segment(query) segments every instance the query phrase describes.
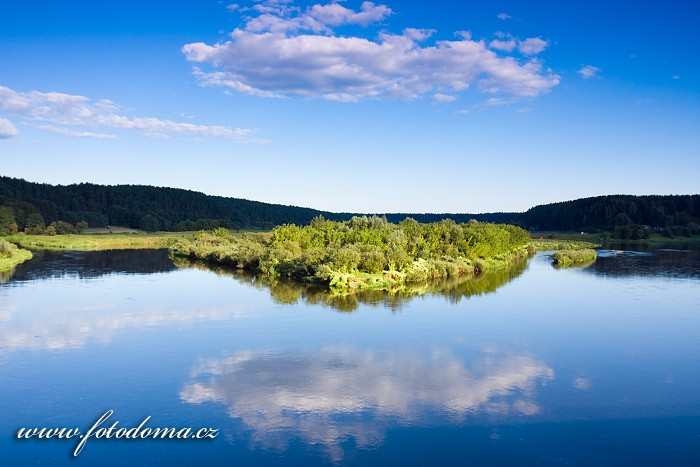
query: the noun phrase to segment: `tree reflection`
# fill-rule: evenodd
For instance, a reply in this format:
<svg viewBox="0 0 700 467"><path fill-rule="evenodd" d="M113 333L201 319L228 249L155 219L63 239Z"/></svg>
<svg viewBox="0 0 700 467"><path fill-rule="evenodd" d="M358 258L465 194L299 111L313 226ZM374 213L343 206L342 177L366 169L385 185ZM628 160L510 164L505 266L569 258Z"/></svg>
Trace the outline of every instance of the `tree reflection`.
<svg viewBox="0 0 700 467"><path fill-rule="evenodd" d="M329 306L339 311L350 312L356 310L361 304L370 305L381 305L398 310L404 303L418 296L441 296L453 303L458 303L464 298L491 293L521 275L527 267L527 259L520 259L507 269L470 276L452 277L442 280L413 284L407 284L388 290L359 290L339 292L331 291L324 285L306 283L284 278L272 278L255 274L245 270L174 258L174 264L180 268L195 268L213 272L221 276L229 276L244 284L260 289L268 289L273 300L280 304L292 304L301 303Z"/></svg>
<svg viewBox="0 0 700 467"><path fill-rule="evenodd" d="M80 278L95 278L110 274L148 274L172 271L176 269L170 257L167 249L140 249L136 250L75 251L33 250L33 258L17 266L14 270L0 277L0 282L9 280L18 281L45 279L68 276L76 276Z"/></svg>

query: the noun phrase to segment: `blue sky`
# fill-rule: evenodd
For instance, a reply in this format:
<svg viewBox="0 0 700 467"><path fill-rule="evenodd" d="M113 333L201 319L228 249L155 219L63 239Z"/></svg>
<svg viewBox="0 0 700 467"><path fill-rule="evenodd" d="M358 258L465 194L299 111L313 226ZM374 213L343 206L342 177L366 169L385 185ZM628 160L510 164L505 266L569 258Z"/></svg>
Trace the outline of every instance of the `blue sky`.
<svg viewBox="0 0 700 467"><path fill-rule="evenodd" d="M174 2L4 2L0 20L0 174L49 183L147 184L191 189L210 194L352 212L469 212L522 211L534 205L603 194L678 194L699 192L700 154L700 4L679 1L499 2L321 2L227 2L195 0Z"/></svg>

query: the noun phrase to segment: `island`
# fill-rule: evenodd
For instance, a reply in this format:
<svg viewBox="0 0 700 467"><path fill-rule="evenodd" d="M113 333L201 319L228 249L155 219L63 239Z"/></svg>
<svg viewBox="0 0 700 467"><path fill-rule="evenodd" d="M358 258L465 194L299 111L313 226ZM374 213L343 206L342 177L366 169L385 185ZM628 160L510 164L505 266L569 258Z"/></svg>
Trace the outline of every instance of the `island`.
<svg viewBox="0 0 700 467"><path fill-rule="evenodd" d="M527 231L514 225L476 222L458 223L448 219L438 222L420 223L409 217L395 225L380 216L355 216L347 221L333 221L317 215L307 226L288 224L276 227L271 232L234 234L223 228L216 229L211 233L202 232L193 239L181 239L170 247L174 256L250 270L269 277L284 276L307 282L327 284L330 289L388 289L406 284L442 279L454 276L473 275L505 268L534 251L530 244L530 236Z"/></svg>

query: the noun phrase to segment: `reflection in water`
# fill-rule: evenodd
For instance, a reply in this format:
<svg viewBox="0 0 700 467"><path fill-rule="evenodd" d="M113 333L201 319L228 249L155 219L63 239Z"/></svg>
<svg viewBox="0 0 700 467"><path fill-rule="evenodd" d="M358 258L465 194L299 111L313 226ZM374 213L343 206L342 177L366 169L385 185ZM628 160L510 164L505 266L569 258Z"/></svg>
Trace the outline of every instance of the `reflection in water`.
<svg viewBox="0 0 700 467"><path fill-rule="evenodd" d="M172 271L176 269L166 249L142 249L140 250L115 250L80 252L72 251L33 250L34 257L30 260L17 266L11 278L12 281L25 281L73 276L81 278L94 278L109 274L147 274Z"/></svg>
<svg viewBox="0 0 700 467"><path fill-rule="evenodd" d="M13 275L15 271L15 267L12 268L8 270L4 270L0 271L0 284L2 284L8 282Z"/></svg>
<svg viewBox="0 0 700 467"><path fill-rule="evenodd" d="M554 377L554 371L543 363L526 356L490 353L478 360L469 368L449 352L433 351L426 354L396 350L382 352L362 351L352 348L328 348L315 352L282 353L243 351L222 359L201 360L192 370L192 379L179 393L183 401L195 404L214 402L226 405L229 416L240 420L252 431L251 439L262 447L283 450L297 437L308 444L322 445L335 462L343 458L342 443L352 440L360 449L381 445L386 427L400 425L463 422L466 417L532 416L538 413L541 407L533 400L537 387Z"/></svg>
<svg viewBox="0 0 700 467"><path fill-rule="evenodd" d="M15 275L0 290L0 355L22 350L58 350L82 348L90 341L109 342L118 330L188 322L232 319L240 315L240 306L234 303L226 306L213 306L188 295L178 297L172 293L172 285L165 277L174 280L175 276L154 277L135 279L133 274L151 274L176 270L165 249L147 250L120 250L91 252L37 251L33 259L17 267ZM94 279L110 275L110 287L102 286L98 283L84 284L83 279ZM31 300L17 298L22 296L31 297Z"/></svg>
<svg viewBox="0 0 700 467"><path fill-rule="evenodd" d="M224 320L236 317L239 313L235 310L185 309L166 309L153 307L149 305L129 310L108 307L102 303L96 303L92 306L85 306L80 309L70 309L62 308L37 310L29 320L25 314L15 317L17 311L15 307L0 303L0 355L21 350L60 350L82 348L91 340L102 342L109 342L117 331L121 329L189 322L204 320Z"/></svg>
<svg viewBox="0 0 700 467"><path fill-rule="evenodd" d="M595 263L586 270L597 275L616 277L637 276L660 276L672 278L700 278L700 250L697 244L668 244L645 244L630 245L620 244L611 249L601 250Z"/></svg>
<svg viewBox="0 0 700 467"><path fill-rule="evenodd" d="M520 259L508 269L471 276L453 277L443 280L417 284L408 284L389 291L381 290L359 290L342 294L329 292L327 286L305 283L284 278L273 279L262 276L257 276L251 272L228 267L216 266L177 258L173 260L177 267L184 268L193 267L214 272L219 275L231 276L240 282L258 288L267 288L275 302L282 304L294 304L300 301L309 304L320 304L332 307L340 311L355 311L361 304L380 305L398 309L405 302L415 297L425 295L442 296L452 303L457 303L463 298L495 292L499 288L522 274L527 266L527 258Z"/></svg>

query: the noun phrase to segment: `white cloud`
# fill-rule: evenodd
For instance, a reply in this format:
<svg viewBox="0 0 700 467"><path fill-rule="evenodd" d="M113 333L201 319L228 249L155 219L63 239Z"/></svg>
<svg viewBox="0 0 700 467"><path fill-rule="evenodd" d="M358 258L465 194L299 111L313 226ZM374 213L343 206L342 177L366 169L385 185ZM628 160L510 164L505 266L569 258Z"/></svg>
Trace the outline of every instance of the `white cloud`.
<svg viewBox="0 0 700 467"><path fill-rule="evenodd" d="M452 95L448 95L440 93L435 93L432 97L434 103L445 103L454 101L458 98Z"/></svg>
<svg viewBox="0 0 700 467"><path fill-rule="evenodd" d="M542 68L541 61L499 56L482 41L473 40L468 33L456 33L456 40L436 40L433 44L422 45L436 31L429 29L407 28L400 34L381 31L376 39L357 36L339 36L334 34L333 27L351 24L365 26L387 18L392 12L388 6L364 2L359 12L335 3L313 6L303 11L285 4L267 2L256 5L259 16L245 18L245 24L231 33L230 40L216 44L190 43L181 48L188 61L210 66L210 70L195 68L194 72L202 85L217 86L248 94L271 97L287 96L318 97L330 100L351 101L381 97L413 99L437 93L449 94L463 91L474 84L478 90L518 97L534 97L547 92L559 83L559 76ZM531 38L520 43L521 54L534 55L546 47L547 42L539 38ZM512 51L514 47L501 40L493 45L501 51Z"/></svg>
<svg viewBox="0 0 700 467"><path fill-rule="evenodd" d="M486 101L485 105L488 106L499 106L504 105L509 103L509 102L503 99L499 98L490 98Z"/></svg>
<svg viewBox="0 0 700 467"><path fill-rule="evenodd" d="M437 32L433 29L421 29L407 28L403 30L403 35L412 39L418 42L424 41Z"/></svg>
<svg viewBox="0 0 700 467"><path fill-rule="evenodd" d="M325 5L314 4L306 14L327 26L337 26L355 24L365 27L372 23L381 21L392 14L392 10L384 5L376 5L368 0L362 3L360 12L356 12L350 9L344 7L338 3L333 3Z"/></svg>
<svg viewBox="0 0 700 467"><path fill-rule="evenodd" d="M676 80L680 79L680 75L674 75L673 74L672 79Z"/></svg>
<svg viewBox="0 0 700 467"><path fill-rule="evenodd" d="M54 92L41 92L37 91L19 92L0 85L0 110L26 117L31 120L66 126L78 126L86 128L108 128L138 131L149 136L160 137L176 134L196 136L224 137L239 141L256 141L249 138L254 131L240 128L233 129L225 126L200 125L150 117L138 117L123 115L117 105L109 100L91 101L88 97ZM81 130L77 131L52 125L42 125L39 129L74 137L112 138L114 135Z"/></svg>
<svg viewBox="0 0 700 467"><path fill-rule="evenodd" d="M85 131L77 131L62 127L58 127L53 125L42 125L38 127L43 130L71 137L85 138L108 139L116 139L116 135L110 134L93 132Z"/></svg>
<svg viewBox="0 0 700 467"><path fill-rule="evenodd" d="M284 33L304 30L316 33L331 34L331 28L349 25L358 25L364 27L383 20L392 14L392 10L384 5L379 5L366 1L362 3L359 12L346 8L338 3L332 3L325 5L315 4L303 12L298 8L290 6L285 2L279 2L271 0L256 5L251 8L261 14L256 17L248 19L245 30L253 33L270 32L277 32Z"/></svg>
<svg viewBox="0 0 700 467"><path fill-rule="evenodd" d="M10 121L6 119L0 118L0 139L8 139L16 136L20 133L15 126Z"/></svg>
<svg viewBox="0 0 700 467"><path fill-rule="evenodd" d="M542 39L538 37L530 38L523 41L518 44L518 49L522 54L529 55L536 55L542 52L548 45L548 41Z"/></svg>
<svg viewBox="0 0 700 467"><path fill-rule="evenodd" d="M420 354L397 351L380 352L362 351L351 348L327 348L312 352L277 354L259 351L243 351L222 359L201 360L192 371L192 379L180 392L181 401L194 404L212 402L224 404L230 416L239 419L253 431L251 439L254 443L283 450L293 438L298 438L309 444L324 446L335 462L343 459L342 444L351 439L361 448L370 448L382 444L385 429L398 421L415 425L455 421L460 423L466 417L532 416L541 411L534 398L537 387L554 378L553 370L541 362L525 356L492 353L472 363L472 369L449 353L437 350Z"/></svg>
<svg viewBox="0 0 700 467"><path fill-rule="evenodd" d="M578 72L580 74L586 79L587 79L591 78L595 76L601 71L600 68L590 65L586 65L581 68Z"/></svg>
<svg viewBox="0 0 700 467"><path fill-rule="evenodd" d="M512 39L508 40L503 40L495 39L490 42L489 45L490 48L506 52L511 52L515 49L516 45L516 41Z"/></svg>
<svg viewBox="0 0 700 467"><path fill-rule="evenodd" d="M497 18L503 20L511 19L513 17L503 12L497 15Z"/></svg>

